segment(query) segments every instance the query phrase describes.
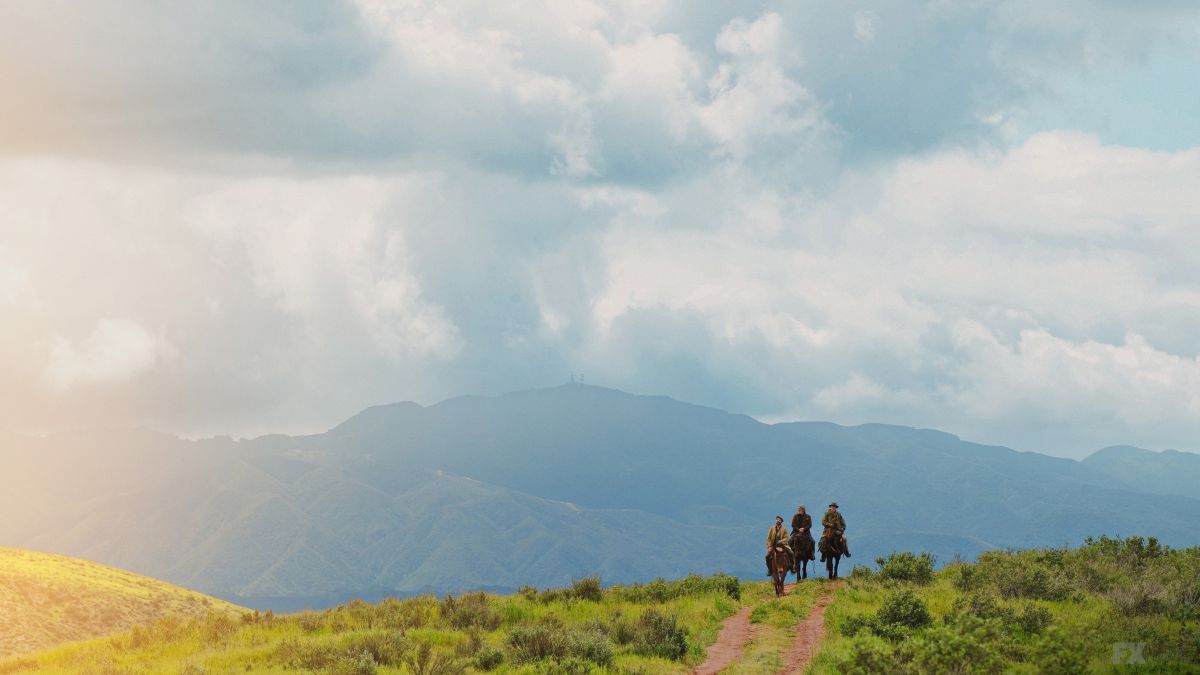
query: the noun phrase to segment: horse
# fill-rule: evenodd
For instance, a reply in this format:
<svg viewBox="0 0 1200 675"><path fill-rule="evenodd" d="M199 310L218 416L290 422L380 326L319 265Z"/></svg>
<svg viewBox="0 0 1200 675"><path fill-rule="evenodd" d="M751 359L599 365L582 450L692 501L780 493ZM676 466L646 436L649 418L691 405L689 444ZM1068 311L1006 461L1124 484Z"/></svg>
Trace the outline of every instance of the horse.
<svg viewBox="0 0 1200 675"><path fill-rule="evenodd" d="M819 549L826 564L829 579L834 579L838 578L838 570L840 559L845 552L841 536L834 536L834 531L827 527L822 534L819 545Z"/></svg>
<svg viewBox="0 0 1200 675"><path fill-rule="evenodd" d="M793 566L792 553L784 546L779 545L772 548L770 554L770 564L776 597L783 596L784 583L787 575Z"/></svg>
<svg viewBox="0 0 1200 675"><path fill-rule="evenodd" d="M792 570L798 580L803 579L807 579L807 566L808 562L815 559L814 554L815 543L810 535L806 536L795 533L791 537L791 547L795 554L795 562Z"/></svg>

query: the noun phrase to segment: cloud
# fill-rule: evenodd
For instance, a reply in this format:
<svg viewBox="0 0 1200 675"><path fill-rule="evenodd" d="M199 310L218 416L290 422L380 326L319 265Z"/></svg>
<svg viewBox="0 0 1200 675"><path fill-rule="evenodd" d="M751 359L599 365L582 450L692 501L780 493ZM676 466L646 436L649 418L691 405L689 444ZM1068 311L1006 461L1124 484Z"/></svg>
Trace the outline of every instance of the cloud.
<svg viewBox="0 0 1200 675"><path fill-rule="evenodd" d="M363 0L343 3L258 3L222 10L146 3L24 4L0 23L0 99L12 121L0 130L0 321L0 423L47 428L103 416L193 433L319 430L372 403L542 386L584 369L590 381L717 405L774 419L805 417L939 426L972 437L1069 454L1116 441L1184 446L1198 431L1193 405L1200 299L1196 150L1157 152L1117 145L1076 129L1023 133L1029 108L1053 104L1055 81L1127 67L1162 49L1189 63L1198 14L1180 3L883 3L868 11L835 3L703 5L667 2L445 3Z"/></svg>
<svg viewBox="0 0 1200 675"><path fill-rule="evenodd" d="M77 343L61 336L55 336L52 342L49 362L45 375L50 385L60 391L81 385L122 383L154 369L174 356L176 350L165 338L153 334L136 322L125 319L103 319L98 321L89 335Z"/></svg>
<svg viewBox="0 0 1200 675"><path fill-rule="evenodd" d="M710 227L705 231L614 227L604 238L605 285L594 294L589 319L596 328L584 353L593 360L617 364L618 375L651 390L671 384L646 374L642 358L614 355L658 352L657 341L703 357L694 367L713 369L710 396L727 406L724 392L735 390L767 417L834 418L845 422L922 420L973 435L1059 452L1127 433L1162 444L1174 433L1193 428L1195 345L1190 337L1200 315L1200 287L1187 269L1195 269L1192 184L1200 177L1200 153L1160 153L1100 145L1095 139L1066 132L1040 135L1005 153L946 151L849 182L824 200L792 202L770 193L755 193L723 174L708 177L704 191ZM772 213L780 227L755 227L752 221L721 218L727 208ZM1046 426L1071 426L1077 437L1038 438ZM571 306L551 304L546 311L561 322ZM671 195L660 197L660 209L673 213ZM648 323L648 316L675 316L672 322ZM1047 415L1037 427L1022 426Z"/></svg>

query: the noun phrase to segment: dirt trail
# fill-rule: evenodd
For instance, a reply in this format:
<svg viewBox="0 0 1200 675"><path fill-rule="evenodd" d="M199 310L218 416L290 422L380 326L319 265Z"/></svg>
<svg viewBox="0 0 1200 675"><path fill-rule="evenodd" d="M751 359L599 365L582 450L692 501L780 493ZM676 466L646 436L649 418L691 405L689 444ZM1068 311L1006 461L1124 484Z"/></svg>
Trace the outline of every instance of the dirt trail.
<svg viewBox="0 0 1200 675"><path fill-rule="evenodd" d="M805 619L796 626L796 635L792 644L784 656L785 667L781 672L790 675L798 675L804 672L815 655L825 635L824 616L825 610L832 600L834 590L839 586L841 582L836 582L823 590L816 603Z"/></svg>
<svg viewBox="0 0 1200 675"><path fill-rule="evenodd" d="M754 636L755 626L750 623L751 607L744 607L739 612L725 620L714 644L709 647L706 660L693 671L693 675L715 675L741 657L747 645ZM833 592L841 583L836 582L822 591L815 605L803 621L796 625L796 637L787 652L783 654L785 667L781 672L789 675L802 673L812 659L824 637L824 611L831 601ZM791 591L795 584L785 584L785 592Z"/></svg>
<svg viewBox="0 0 1200 675"><path fill-rule="evenodd" d="M692 672L696 675L714 675L728 666L742 654L746 644L752 637L753 628L750 622L751 607L744 607L734 615L726 619L714 643L709 647L706 660Z"/></svg>

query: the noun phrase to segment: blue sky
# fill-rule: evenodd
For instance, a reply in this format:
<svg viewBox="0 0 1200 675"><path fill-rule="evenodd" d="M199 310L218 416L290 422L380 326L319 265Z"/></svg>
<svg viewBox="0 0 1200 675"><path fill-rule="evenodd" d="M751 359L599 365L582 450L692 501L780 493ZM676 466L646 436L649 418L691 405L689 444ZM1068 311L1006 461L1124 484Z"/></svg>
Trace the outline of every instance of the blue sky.
<svg viewBox="0 0 1200 675"><path fill-rule="evenodd" d="M680 2L653 0L519 2L352 1L319 3L260 2L197 6L118 2L9 3L0 29L0 322L0 426L33 432L98 425L145 425L189 435L319 431L371 404L555 385L582 371L591 383L678 398L777 420L896 423L945 429L970 439L1071 456L1115 443L1200 450L1200 350L1200 95L1200 8L1178 1Z"/></svg>

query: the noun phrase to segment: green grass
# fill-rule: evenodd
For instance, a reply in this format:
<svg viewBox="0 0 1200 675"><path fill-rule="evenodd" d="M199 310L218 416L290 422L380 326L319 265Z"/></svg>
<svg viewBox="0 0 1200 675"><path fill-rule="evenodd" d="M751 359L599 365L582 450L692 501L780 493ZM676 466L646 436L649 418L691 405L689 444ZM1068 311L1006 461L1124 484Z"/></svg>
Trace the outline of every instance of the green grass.
<svg viewBox="0 0 1200 675"><path fill-rule="evenodd" d="M719 575L600 590L598 584L540 591L530 589L508 596L469 594L440 600L430 596L370 604L356 601L328 610L279 615L251 612L240 615L213 614L190 618L168 617L114 636L71 645L0 664L0 673L140 673L312 672L337 674L494 672L498 673L601 672L630 673L683 673L701 663L723 620L740 608L743 586L730 577Z"/></svg>
<svg viewBox="0 0 1200 675"><path fill-rule="evenodd" d="M809 672L817 673L924 672L1015 672L1019 673L1122 672L1200 672L1200 548L1169 550L1152 540L1102 538L1077 549L1051 549L984 553L976 563L951 565L927 578L919 573L898 581L893 575L855 573L837 593L826 613L828 638ZM1114 643L1144 643L1144 666L1113 665ZM911 556L900 562L901 569L913 563Z"/></svg>
<svg viewBox="0 0 1200 675"><path fill-rule="evenodd" d="M238 612L242 609L224 601L141 575L75 558L10 548L0 548L0 658L39 651L60 644L122 631L167 616L199 616L211 612Z"/></svg>

